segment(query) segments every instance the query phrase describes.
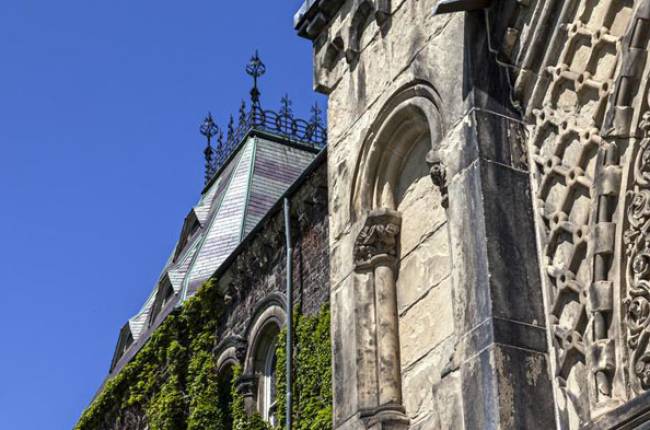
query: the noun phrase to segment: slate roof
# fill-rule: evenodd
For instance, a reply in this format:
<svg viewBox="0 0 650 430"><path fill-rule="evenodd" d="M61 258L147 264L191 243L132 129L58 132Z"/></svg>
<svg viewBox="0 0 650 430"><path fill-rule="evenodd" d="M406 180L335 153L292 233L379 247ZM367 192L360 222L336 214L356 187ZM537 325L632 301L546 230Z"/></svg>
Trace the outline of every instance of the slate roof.
<svg viewBox="0 0 650 430"><path fill-rule="evenodd" d="M285 192L301 175L315 158L318 150L313 147L292 143L272 135L253 130L246 136L237 150L204 189L196 205L190 210L177 243L162 271L160 278L139 312L127 321L130 330L122 330L117 346L124 344L122 337L131 335L134 341L132 345L114 359L110 374L117 373L138 351L152 332L173 309L193 295L201 284L212 276L248 233L250 233ZM167 284L171 285L175 296L161 307L156 302L162 295L158 291Z"/></svg>

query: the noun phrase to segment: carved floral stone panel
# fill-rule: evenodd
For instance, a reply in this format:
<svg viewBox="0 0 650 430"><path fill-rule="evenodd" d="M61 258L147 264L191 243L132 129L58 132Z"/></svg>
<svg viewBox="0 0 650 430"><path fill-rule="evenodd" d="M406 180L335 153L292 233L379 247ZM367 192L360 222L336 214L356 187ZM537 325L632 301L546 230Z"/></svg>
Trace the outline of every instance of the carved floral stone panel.
<svg viewBox="0 0 650 430"><path fill-rule="evenodd" d="M624 268L625 272L626 290L624 301L624 323L627 337L626 342L629 358L630 387L636 395L650 389L650 200L650 139L648 135L650 128L650 113L646 113L644 117L645 138L641 142L630 167L633 187L627 192L626 225L624 236L625 258Z"/></svg>

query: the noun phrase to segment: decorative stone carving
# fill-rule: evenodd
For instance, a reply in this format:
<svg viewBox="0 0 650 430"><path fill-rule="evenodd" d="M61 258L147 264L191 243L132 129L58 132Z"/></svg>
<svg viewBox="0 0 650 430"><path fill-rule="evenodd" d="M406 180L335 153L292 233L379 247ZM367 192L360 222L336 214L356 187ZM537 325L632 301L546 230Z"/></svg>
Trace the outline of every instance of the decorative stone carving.
<svg viewBox="0 0 650 430"><path fill-rule="evenodd" d="M388 20L390 16L391 8L391 4L390 0L375 0L375 19L381 28Z"/></svg>
<svg viewBox="0 0 650 430"><path fill-rule="evenodd" d="M367 217L365 224L359 235L355 244L354 251L355 266L359 269L372 268L381 261L391 260L391 266L397 254L397 237L400 231L401 221L401 217L397 212L387 209L381 209L370 212Z"/></svg>
<svg viewBox="0 0 650 430"><path fill-rule="evenodd" d="M245 397L253 397L257 388L257 378L253 375L241 375L235 382L235 388L239 394Z"/></svg>
<svg viewBox="0 0 650 430"><path fill-rule="evenodd" d="M646 136L641 143L633 163L634 184L627 196L629 204L626 209L627 227L624 233L624 241L627 264L625 268L627 287L626 296L624 300L625 314L624 320L627 333L627 346L629 354L629 371L632 388L637 394L646 390L650 389L650 207L650 113L645 113L642 125Z"/></svg>
<svg viewBox="0 0 650 430"><path fill-rule="evenodd" d="M600 1L598 9L587 0L570 0L571 7L562 18L564 26L548 33L542 26L530 34L548 39L548 43L531 46L522 65L515 87L525 105L526 119L535 121L528 139L528 146L541 248L540 255L546 298L548 327L552 341L551 351L558 408L558 420L562 428L575 429L585 426L599 415L620 405L625 396L623 364L618 352L621 348L617 289L620 283L616 274L620 256L616 255L616 233L620 223L616 217L621 195L621 163L617 148L601 131L606 129L604 113L610 111L613 86L627 25L631 17L630 8L614 1ZM533 63L530 58L546 57L544 68L527 70ZM555 12L541 9L540 23L552 20Z"/></svg>
<svg viewBox="0 0 650 430"><path fill-rule="evenodd" d="M247 344L244 342L242 342L236 346L235 353L236 359L240 362L238 363L243 363L246 357L247 348Z"/></svg>
<svg viewBox="0 0 650 430"><path fill-rule="evenodd" d="M442 200L441 204L445 209L448 208L448 188L446 167L443 162L438 151L431 150L427 155L426 161L430 168L430 173L432 181L439 189L441 194Z"/></svg>

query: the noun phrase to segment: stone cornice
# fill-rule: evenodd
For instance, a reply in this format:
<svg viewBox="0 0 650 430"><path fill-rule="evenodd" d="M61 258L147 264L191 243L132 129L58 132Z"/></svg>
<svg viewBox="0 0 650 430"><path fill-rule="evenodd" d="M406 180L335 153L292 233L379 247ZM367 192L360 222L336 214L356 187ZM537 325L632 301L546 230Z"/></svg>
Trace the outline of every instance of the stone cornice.
<svg viewBox="0 0 650 430"><path fill-rule="evenodd" d="M334 15L346 0L306 0L298 11L294 16L294 27L300 36L312 40L316 39L323 29L327 26Z"/></svg>

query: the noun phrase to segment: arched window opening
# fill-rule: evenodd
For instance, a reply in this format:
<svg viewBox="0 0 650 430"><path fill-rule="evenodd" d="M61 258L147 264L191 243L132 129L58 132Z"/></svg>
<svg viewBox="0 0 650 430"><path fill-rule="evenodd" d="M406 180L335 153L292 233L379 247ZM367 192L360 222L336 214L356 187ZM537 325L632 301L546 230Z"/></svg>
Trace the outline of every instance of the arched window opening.
<svg viewBox="0 0 650 430"><path fill-rule="evenodd" d="M233 399L232 396L232 389L234 372L232 363L227 363L221 369L218 376L218 398L220 410L224 412L224 425L226 430L233 430L232 404Z"/></svg>
<svg viewBox="0 0 650 430"><path fill-rule="evenodd" d="M276 352L277 340L280 329L275 323L270 323L264 328L257 345L255 353L255 372L258 383L257 399L258 411L264 420L272 425L276 424L277 393L276 390L276 365L277 361Z"/></svg>

